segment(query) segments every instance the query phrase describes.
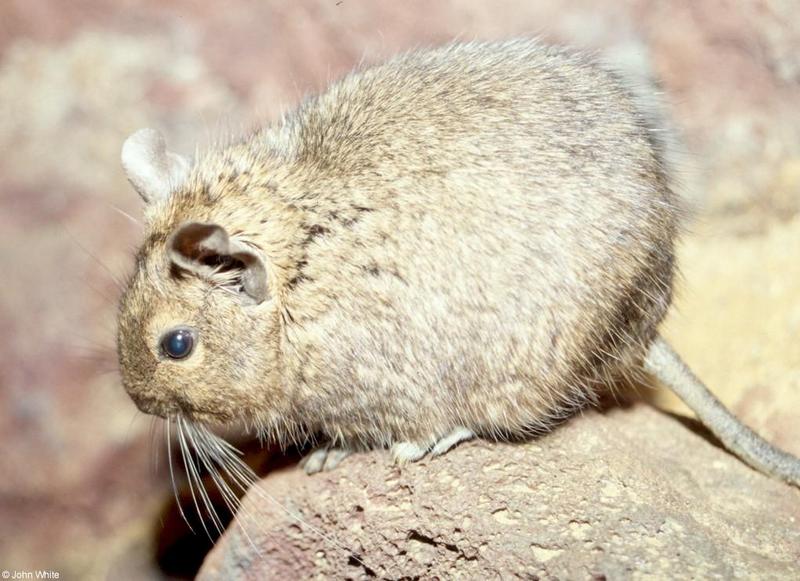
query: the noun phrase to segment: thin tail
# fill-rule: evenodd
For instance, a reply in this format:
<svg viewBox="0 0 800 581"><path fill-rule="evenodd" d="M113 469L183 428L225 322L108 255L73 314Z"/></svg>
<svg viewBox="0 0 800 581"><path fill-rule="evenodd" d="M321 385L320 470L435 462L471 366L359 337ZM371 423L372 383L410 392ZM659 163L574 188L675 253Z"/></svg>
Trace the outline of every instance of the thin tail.
<svg viewBox="0 0 800 581"><path fill-rule="evenodd" d="M644 364L645 370L652 374L665 384L693 410L703 424L710 429L729 451L760 472L782 479L800 487L800 459L775 447L740 422L709 390L694 374L680 357L662 337L657 336L649 348Z"/></svg>

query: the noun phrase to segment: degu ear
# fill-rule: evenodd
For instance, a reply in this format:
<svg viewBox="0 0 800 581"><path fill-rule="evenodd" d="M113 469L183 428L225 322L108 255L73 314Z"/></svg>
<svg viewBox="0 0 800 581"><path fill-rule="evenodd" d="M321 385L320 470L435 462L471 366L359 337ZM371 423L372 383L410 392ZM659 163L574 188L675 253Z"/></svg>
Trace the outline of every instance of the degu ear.
<svg viewBox="0 0 800 581"><path fill-rule="evenodd" d="M216 224L202 223L183 223L169 238L167 242L168 255L173 264L185 270L209 279L219 278L224 280L257 303L263 302L269 296L266 267L258 251L243 242L230 238L224 228Z"/></svg>
<svg viewBox="0 0 800 581"><path fill-rule="evenodd" d="M164 137L157 130L145 128L134 133L126 139L122 147L121 156L122 165L130 182L145 201L149 204L164 200L186 180L191 165L187 159L177 154L167 151Z"/></svg>

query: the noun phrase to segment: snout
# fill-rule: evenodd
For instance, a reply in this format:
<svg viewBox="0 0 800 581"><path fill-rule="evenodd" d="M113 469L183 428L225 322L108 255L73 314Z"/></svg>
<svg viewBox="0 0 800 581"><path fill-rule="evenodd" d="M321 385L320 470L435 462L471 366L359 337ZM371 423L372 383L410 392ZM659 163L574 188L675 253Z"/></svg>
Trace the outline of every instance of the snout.
<svg viewBox="0 0 800 581"><path fill-rule="evenodd" d="M128 393L141 412L167 419L179 416L191 421L219 424L227 423L235 419L225 414L198 408L190 402L179 396L169 398L153 396L148 394L134 393Z"/></svg>
<svg viewBox="0 0 800 581"><path fill-rule="evenodd" d="M162 399L148 394L144 394L128 390L129 395L140 411L144 413L157 416L163 418L167 418L171 412L169 410L170 406Z"/></svg>

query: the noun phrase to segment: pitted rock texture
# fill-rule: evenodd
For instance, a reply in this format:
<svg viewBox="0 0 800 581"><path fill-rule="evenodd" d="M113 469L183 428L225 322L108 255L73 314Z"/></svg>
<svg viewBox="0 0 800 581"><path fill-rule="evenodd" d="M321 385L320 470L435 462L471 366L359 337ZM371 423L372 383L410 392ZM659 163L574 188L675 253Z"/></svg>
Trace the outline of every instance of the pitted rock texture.
<svg viewBox="0 0 800 581"><path fill-rule="evenodd" d="M375 452L350 457L334 471L309 477L295 469L270 475L246 496L240 525L231 527L206 560L199 579L315 579L420 578L630 579L653 578L790 579L800 574L800 490L756 473L675 418L641 403L631 408L585 413L537 440L521 444L470 442L441 457L401 467L391 465L387 452Z"/></svg>

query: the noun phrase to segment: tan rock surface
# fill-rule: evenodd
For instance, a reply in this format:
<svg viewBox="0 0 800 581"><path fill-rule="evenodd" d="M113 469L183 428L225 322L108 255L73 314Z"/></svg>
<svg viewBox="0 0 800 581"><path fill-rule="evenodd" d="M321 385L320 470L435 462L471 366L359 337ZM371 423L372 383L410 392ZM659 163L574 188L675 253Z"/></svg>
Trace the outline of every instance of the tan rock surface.
<svg viewBox="0 0 800 581"><path fill-rule="evenodd" d="M200 579L444 578L611 579L654 578L788 579L800 576L800 490L759 475L669 416L643 404L630 408L583 415L535 442L519 444L468 443L442 457L399 468L390 464L387 453L375 452L349 458L335 471L309 477L295 469L271 475L246 497L243 534L241 526L231 527L206 560ZM296 519L266 498L268 494L301 519ZM338 541L339 547L319 535L315 529Z"/></svg>

